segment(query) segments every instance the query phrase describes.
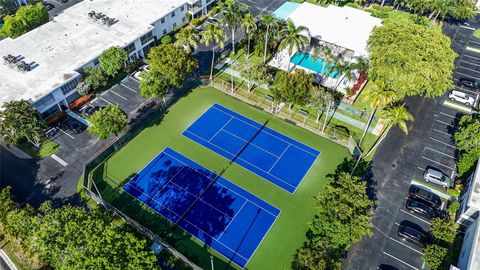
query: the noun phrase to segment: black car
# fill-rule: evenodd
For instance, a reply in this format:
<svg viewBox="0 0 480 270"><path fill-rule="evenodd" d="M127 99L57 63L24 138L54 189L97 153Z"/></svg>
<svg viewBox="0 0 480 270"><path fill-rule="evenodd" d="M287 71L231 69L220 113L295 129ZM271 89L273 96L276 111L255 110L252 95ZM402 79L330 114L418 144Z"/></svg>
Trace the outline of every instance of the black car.
<svg viewBox="0 0 480 270"><path fill-rule="evenodd" d="M85 129L82 125L73 120L65 120L62 126L67 128L77 134L78 134L84 131Z"/></svg>
<svg viewBox="0 0 480 270"><path fill-rule="evenodd" d="M441 211L439 211L431 207L427 204L420 200L412 199L414 198L409 198L406 203L406 207L411 213L428 218L429 219L436 217L442 217L444 216Z"/></svg>
<svg viewBox="0 0 480 270"><path fill-rule="evenodd" d="M464 86L463 87L475 90L479 89L478 88L478 84L476 80L470 78L464 77L458 79L458 83L456 83L460 86Z"/></svg>
<svg viewBox="0 0 480 270"><path fill-rule="evenodd" d="M398 234L401 238L401 239L405 241L409 241L423 248L430 243L431 243L431 240L429 236L424 232L410 225L406 224L401 224L399 227Z"/></svg>
<svg viewBox="0 0 480 270"><path fill-rule="evenodd" d="M432 207L439 210L442 204L441 198L437 195L419 186L413 185L411 185L409 189L409 196L413 198L421 200L428 204Z"/></svg>

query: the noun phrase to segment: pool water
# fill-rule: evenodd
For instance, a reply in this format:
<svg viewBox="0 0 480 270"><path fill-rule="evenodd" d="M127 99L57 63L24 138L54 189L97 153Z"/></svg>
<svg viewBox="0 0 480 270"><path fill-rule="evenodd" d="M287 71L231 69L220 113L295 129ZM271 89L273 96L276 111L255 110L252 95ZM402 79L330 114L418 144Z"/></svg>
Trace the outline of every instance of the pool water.
<svg viewBox="0 0 480 270"><path fill-rule="evenodd" d="M291 57L290 62L296 65L298 65L305 68L323 75L327 75L332 78L337 79L339 75L337 70L334 69L329 75L328 73L327 64L324 64L324 59L320 58L315 58L311 55L307 53L300 51L298 52L297 52ZM331 66L333 65L332 63ZM321 69L323 68L324 70Z"/></svg>
<svg viewBox="0 0 480 270"><path fill-rule="evenodd" d="M302 4L298 3L290 2L286 2L283 4L277 9L273 12L273 15L280 19L287 19L290 15L292 13Z"/></svg>

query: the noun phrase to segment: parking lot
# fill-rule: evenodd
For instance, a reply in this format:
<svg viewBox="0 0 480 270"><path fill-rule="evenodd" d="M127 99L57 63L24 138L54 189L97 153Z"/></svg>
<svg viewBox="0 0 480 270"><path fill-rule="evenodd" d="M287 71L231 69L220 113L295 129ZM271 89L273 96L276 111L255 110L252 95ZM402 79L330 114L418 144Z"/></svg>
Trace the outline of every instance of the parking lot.
<svg viewBox="0 0 480 270"><path fill-rule="evenodd" d="M433 99L426 99L419 97L410 97L405 99L406 104L416 120L408 125L409 134L405 135L398 129L392 130L378 150L372 164L372 181L375 192L376 206L373 218L373 237L362 241L351 249L345 262L345 268L350 269L427 269L422 258L424 249L409 242L402 241L398 234L399 224L410 224L425 232L429 232L431 223L428 219L411 214L405 207L409 186L413 183L427 185L436 189L435 193L441 194L441 187L429 182L425 182L423 174L427 167L436 168L449 177L455 176L457 155L453 137L460 119L466 110L453 108L444 102L450 99L447 95ZM459 54L454 72L455 90L464 92L475 96L477 91L458 86L458 79L464 77L480 80L480 41L472 35L474 29L473 25L480 25L475 19L468 25L444 25L444 33L452 39L452 48ZM447 194L443 194L443 199L448 198Z"/></svg>

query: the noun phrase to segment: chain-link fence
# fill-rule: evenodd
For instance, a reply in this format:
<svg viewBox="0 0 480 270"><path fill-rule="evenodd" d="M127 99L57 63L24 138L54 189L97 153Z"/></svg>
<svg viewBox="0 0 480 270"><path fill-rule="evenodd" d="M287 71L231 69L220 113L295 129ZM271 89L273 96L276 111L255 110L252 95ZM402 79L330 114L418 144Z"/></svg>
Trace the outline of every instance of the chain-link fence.
<svg viewBox="0 0 480 270"><path fill-rule="evenodd" d="M357 155L361 152L357 142L359 141L355 134L350 134L346 128L334 127L326 125L324 129L324 121L317 121L316 117L310 115L306 112L301 110L296 111L285 108L275 113L275 108L277 105L271 97L267 96L261 96L255 93L234 85L233 90L231 84L228 82L218 78L214 78L210 83L211 86L233 97L249 104L268 113L273 114L291 124L298 126L341 145L347 147L352 154Z"/></svg>

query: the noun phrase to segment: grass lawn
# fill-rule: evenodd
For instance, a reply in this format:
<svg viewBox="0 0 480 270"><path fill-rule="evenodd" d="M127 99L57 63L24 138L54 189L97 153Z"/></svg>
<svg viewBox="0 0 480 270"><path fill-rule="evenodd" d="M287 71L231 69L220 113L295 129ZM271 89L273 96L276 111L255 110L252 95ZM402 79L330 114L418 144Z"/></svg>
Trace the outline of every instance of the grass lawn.
<svg viewBox="0 0 480 270"><path fill-rule="evenodd" d="M60 150L60 148L58 144L52 141L46 139L41 142L41 144L40 148L35 147L35 146L28 142L18 143L17 147L32 157L35 158L37 157L42 158L50 156Z"/></svg>
<svg viewBox="0 0 480 270"><path fill-rule="evenodd" d="M103 197L125 213L143 224L162 237L202 268L210 270L209 250L201 243L179 229L172 230L168 222L129 195L122 191L122 187L134 174L138 172L166 147L170 147L185 156L213 171L219 171L227 165L228 160L181 135L184 130L214 103L218 103L258 122L263 122L271 116L212 88L200 88L194 90L171 106L165 114L154 116L142 131L126 145L92 172L92 176ZM333 173L337 165L350 156L347 149L301 128L291 125L280 119L272 118L267 126L319 150L321 153L309 172L293 195L234 163L222 176L263 200L283 210L245 268L252 269L288 269L295 250L303 244L308 223L314 215L315 211L312 198L324 189L327 183L326 175ZM232 264L228 264L225 258L214 251L210 251L215 255L215 269L237 268Z"/></svg>

